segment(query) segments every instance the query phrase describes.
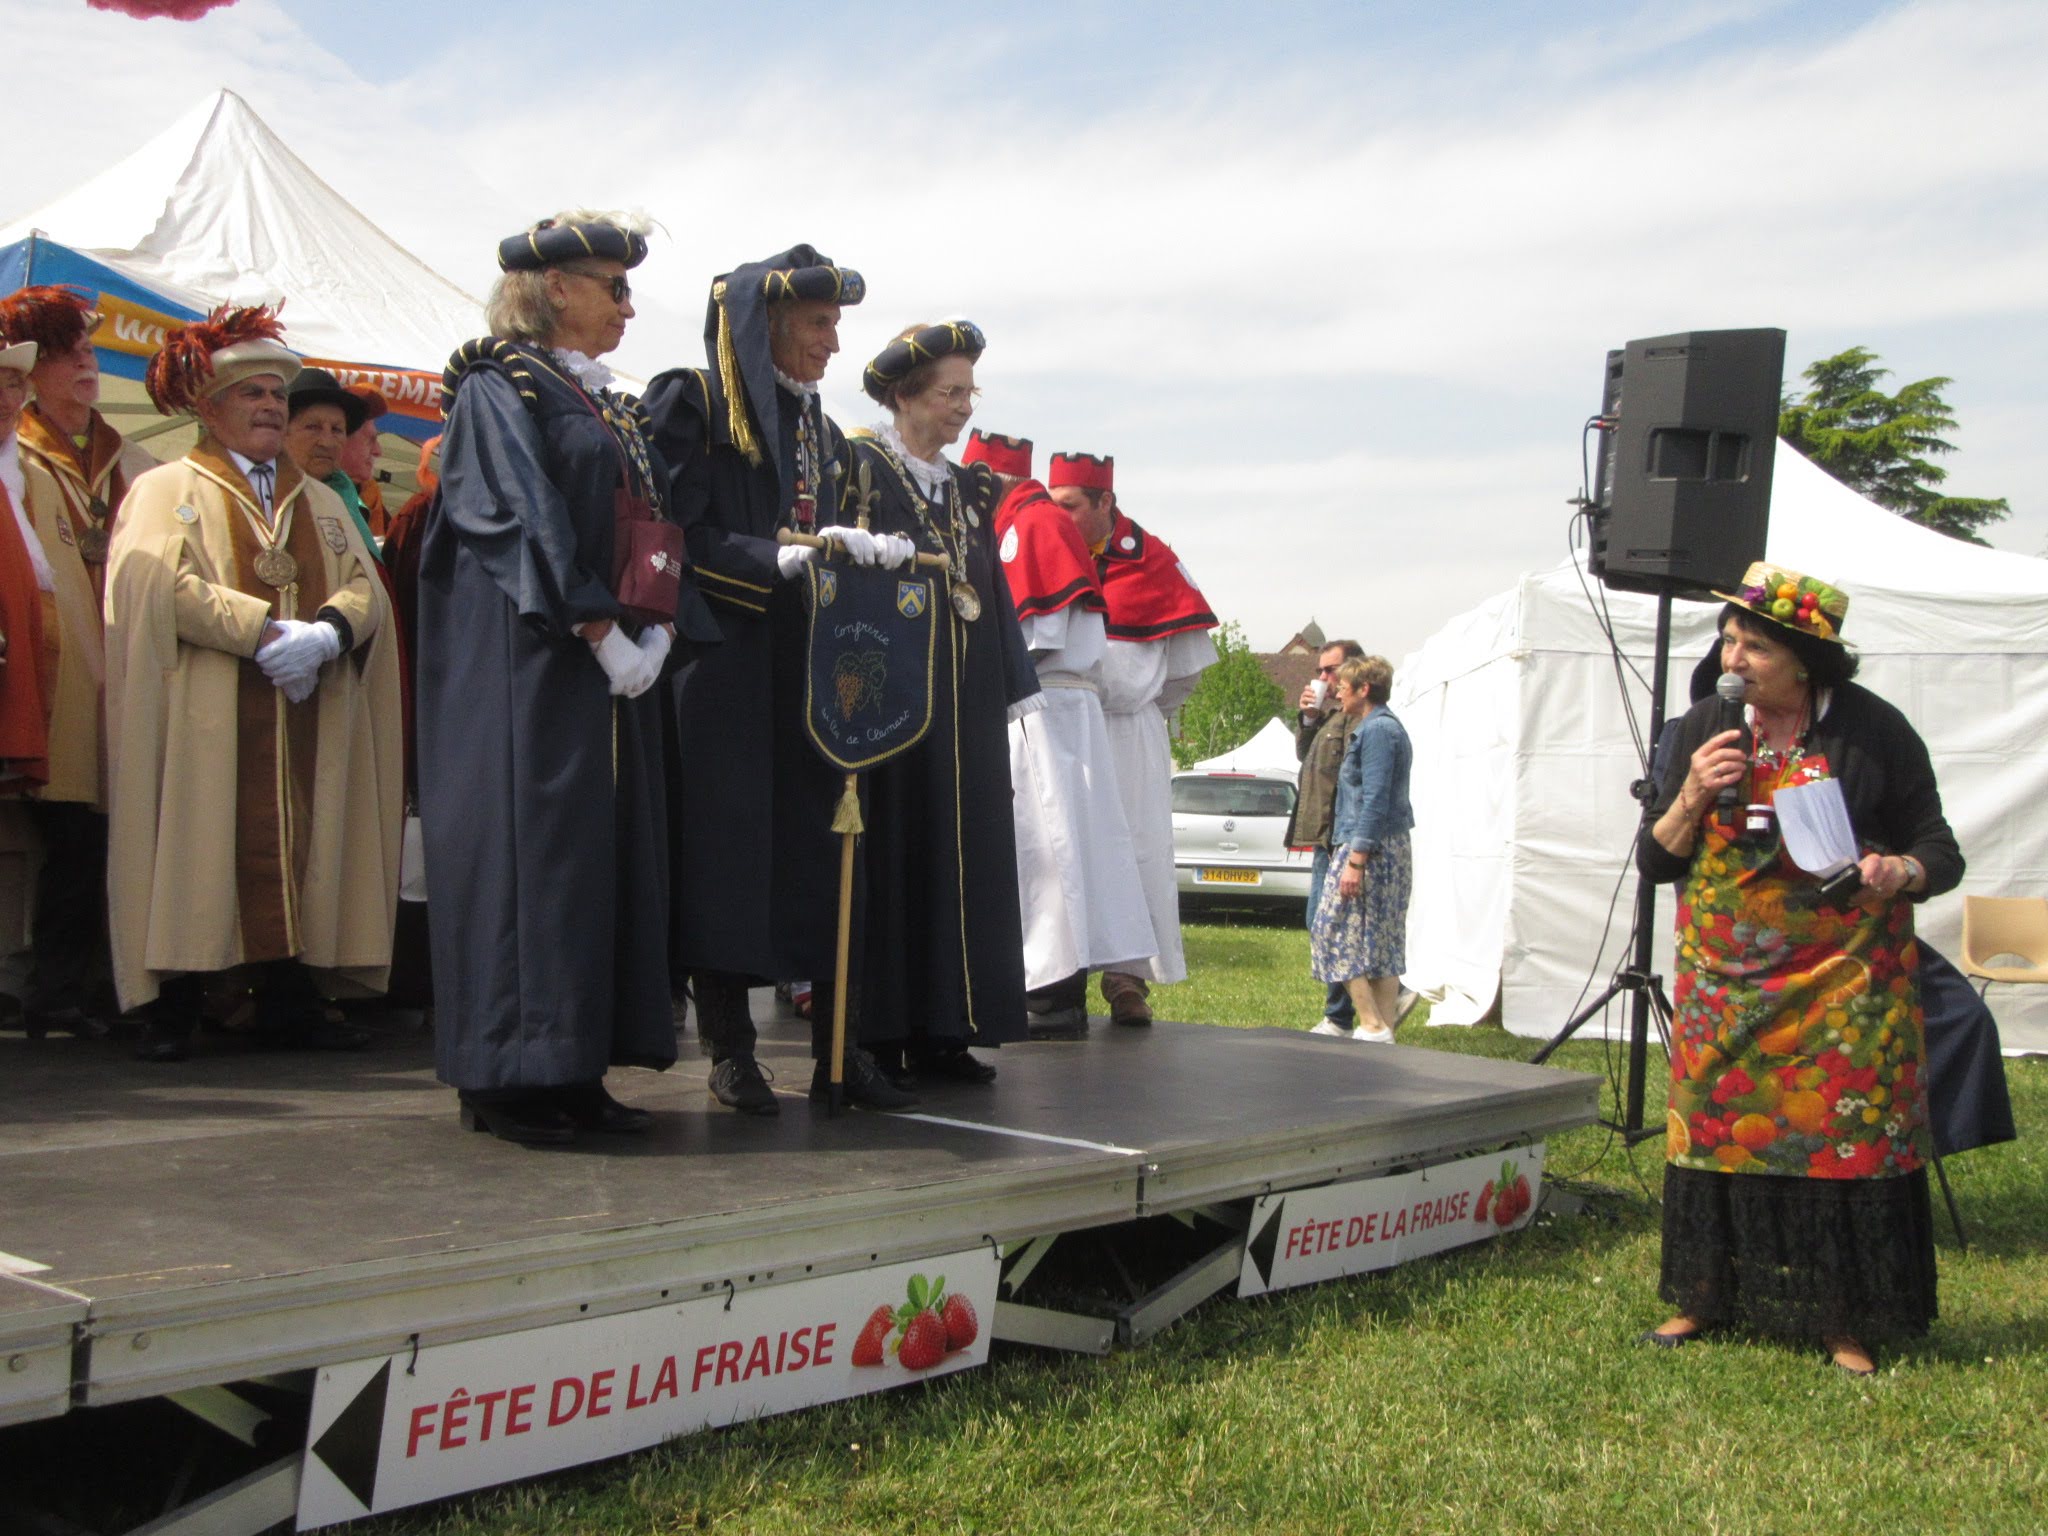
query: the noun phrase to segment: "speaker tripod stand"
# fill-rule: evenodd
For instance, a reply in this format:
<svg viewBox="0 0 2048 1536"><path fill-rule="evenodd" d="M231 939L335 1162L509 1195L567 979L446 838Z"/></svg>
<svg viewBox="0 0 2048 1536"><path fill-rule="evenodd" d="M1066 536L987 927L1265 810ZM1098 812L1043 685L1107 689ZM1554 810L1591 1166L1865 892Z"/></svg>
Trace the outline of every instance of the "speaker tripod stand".
<svg viewBox="0 0 2048 1536"><path fill-rule="evenodd" d="M1655 941L1655 885L1638 874L1633 909L1633 944L1629 963L1615 973L1598 996L1572 1016L1530 1060L1540 1065L1584 1025L1625 994L1631 1001L1625 1089L1618 1119L1601 1121L1631 1144L1662 1134L1662 1127L1647 1129L1644 1122L1648 1038L1653 1014L1661 1037L1668 1040L1673 1011L1661 977L1652 970ZM1658 592L1648 741L1655 745L1663 729L1669 657L1672 597L1669 590ZM1637 836L1650 826L1658 785L1648 770L1630 786L1642 808Z"/></svg>

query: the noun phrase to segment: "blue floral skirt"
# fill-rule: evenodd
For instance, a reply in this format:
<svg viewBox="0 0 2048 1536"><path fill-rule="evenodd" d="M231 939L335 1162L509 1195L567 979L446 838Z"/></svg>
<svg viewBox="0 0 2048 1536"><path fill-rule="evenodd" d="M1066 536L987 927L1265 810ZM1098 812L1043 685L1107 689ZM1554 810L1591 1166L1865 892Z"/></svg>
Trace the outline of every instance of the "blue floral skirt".
<svg viewBox="0 0 2048 1536"><path fill-rule="evenodd" d="M1384 839L1362 872L1360 894L1348 900L1339 895L1339 880L1349 848L1332 848L1329 874L1310 924L1313 975L1321 982L1343 982L1357 977L1398 976L1406 969L1405 948L1406 915L1412 888L1412 859L1410 835L1406 832Z"/></svg>

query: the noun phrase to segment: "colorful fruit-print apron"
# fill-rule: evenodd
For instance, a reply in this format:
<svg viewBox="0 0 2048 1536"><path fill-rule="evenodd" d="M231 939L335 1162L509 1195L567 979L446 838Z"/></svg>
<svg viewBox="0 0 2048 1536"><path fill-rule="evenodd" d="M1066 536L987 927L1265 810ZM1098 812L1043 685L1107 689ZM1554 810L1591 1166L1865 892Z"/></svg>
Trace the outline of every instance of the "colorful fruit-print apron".
<svg viewBox="0 0 2048 1536"><path fill-rule="evenodd" d="M1772 816L1765 831L1743 838L1716 816L1705 825L1679 904L1667 1152L1670 1162L1690 1169L1822 1178L1886 1177L1914 1171L1927 1154L1921 1013L1911 903L1895 898L1874 914L1845 899L1839 904L1821 898L1817 881L1790 862ZM1757 763L1750 799L1767 805L1777 788L1829 778L1827 761L1794 748L1785 764Z"/></svg>

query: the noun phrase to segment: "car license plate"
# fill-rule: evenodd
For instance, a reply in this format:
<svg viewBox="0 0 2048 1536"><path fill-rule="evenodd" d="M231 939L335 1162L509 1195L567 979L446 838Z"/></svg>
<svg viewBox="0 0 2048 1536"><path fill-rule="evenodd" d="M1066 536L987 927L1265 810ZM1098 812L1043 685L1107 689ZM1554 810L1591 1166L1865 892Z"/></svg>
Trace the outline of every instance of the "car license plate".
<svg viewBox="0 0 2048 1536"><path fill-rule="evenodd" d="M1255 870L1209 867L1197 869L1197 883L1221 883L1256 886L1261 883L1261 873Z"/></svg>

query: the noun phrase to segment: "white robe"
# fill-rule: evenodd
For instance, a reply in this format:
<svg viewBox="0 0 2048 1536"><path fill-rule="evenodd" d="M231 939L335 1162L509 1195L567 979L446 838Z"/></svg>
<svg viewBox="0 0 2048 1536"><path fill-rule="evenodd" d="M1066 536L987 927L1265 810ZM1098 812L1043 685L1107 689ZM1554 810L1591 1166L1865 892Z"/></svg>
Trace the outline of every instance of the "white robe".
<svg viewBox="0 0 2048 1536"><path fill-rule="evenodd" d="M1020 621L1040 679L1047 707L1010 724L1010 758L1027 988L1045 987L1081 970L1112 968L1136 973L1148 967L1156 949L1152 916L1139 882L1137 858L1112 766L1111 748L1097 691L1105 637L1102 615L1073 606Z"/></svg>
<svg viewBox="0 0 2048 1536"><path fill-rule="evenodd" d="M1108 641L1103 664L1101 701L1118 784L1138 863L1140 880L1154 928L1155 954L1148 967L1130 972L1160 983L1181 982L1187 975L1181 936L1172 834L1171 785L1173 770L1166 719L1186 701L1202 671L1216 660L1216 652L1207 630L1184 632L1161 641Z"/></svg>

